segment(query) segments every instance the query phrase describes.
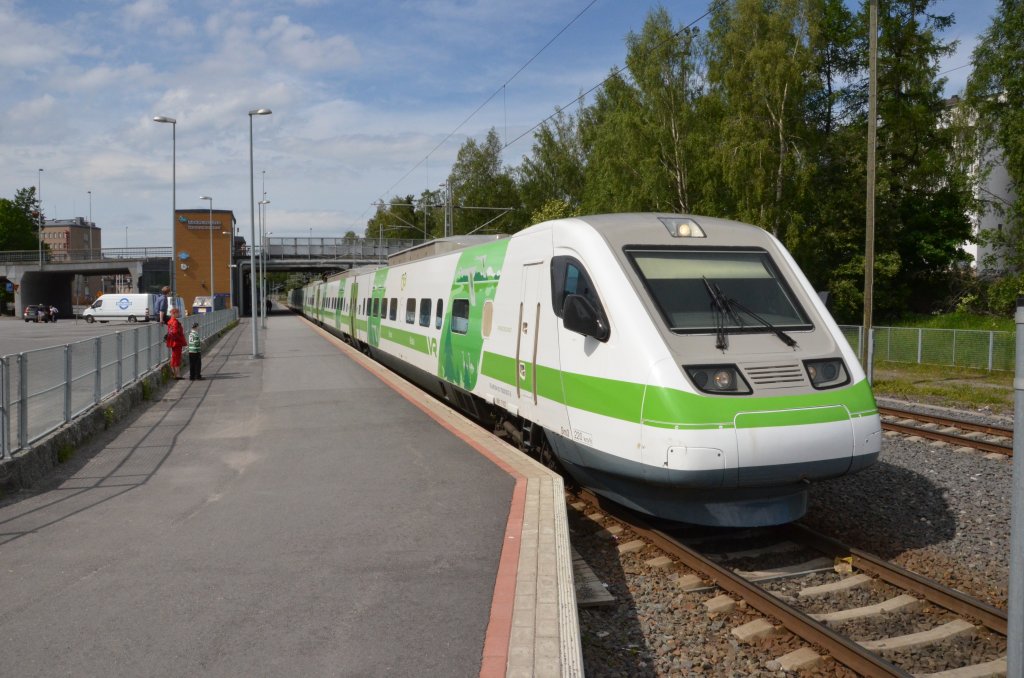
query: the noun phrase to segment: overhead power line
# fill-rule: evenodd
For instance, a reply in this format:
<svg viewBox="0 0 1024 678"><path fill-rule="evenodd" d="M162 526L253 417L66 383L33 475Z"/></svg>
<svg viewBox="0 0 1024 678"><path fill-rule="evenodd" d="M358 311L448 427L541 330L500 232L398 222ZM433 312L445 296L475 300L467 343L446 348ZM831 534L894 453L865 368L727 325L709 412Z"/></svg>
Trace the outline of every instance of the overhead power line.
<svg viewBox="0 0 1024 678"><path fill-rule="evenodd" d="M440 142L405 174L382 194L379 199L383 200L395 187L407 178L417 169L421 166L440 148L449 140L468 122L500 93L538 57L549 47L585 13L599 0L591 0L583 9L564 26L542 47L532 56L511 76L481 103Z"/></svg>

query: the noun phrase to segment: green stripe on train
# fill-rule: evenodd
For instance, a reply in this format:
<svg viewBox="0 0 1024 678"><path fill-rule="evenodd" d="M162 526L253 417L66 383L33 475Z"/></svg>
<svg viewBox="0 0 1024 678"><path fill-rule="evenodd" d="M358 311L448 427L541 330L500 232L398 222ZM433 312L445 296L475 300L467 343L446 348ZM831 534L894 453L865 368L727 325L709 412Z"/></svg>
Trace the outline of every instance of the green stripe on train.
<svg viewBox="0 0 1024 678"><path fill-rule="evenodd" d="M381 340L387 340L425 354L430 354L430 342L428 337L414 332L410 332L403 329L381 325Z"/></svg>
<svg viewBox="0 0 1024 678"><path fill-rule="evenodd" d="M715 428L720 427L755 428L833 422L878 413L866 381L845 388L802 395L748 398L714 397L667 388L559 371L539 365L537 371L537 396L577 409L625 421L663 428ZM514 387L518 384L515 359L485 351L481 368L483 375ZM527 362L525 366L525 378L519 381L520 388L526 393L532 392L532 368ZM837 398L843 402L842 406L835 405ZM749 412L753 407L762 412Z"/></svg>

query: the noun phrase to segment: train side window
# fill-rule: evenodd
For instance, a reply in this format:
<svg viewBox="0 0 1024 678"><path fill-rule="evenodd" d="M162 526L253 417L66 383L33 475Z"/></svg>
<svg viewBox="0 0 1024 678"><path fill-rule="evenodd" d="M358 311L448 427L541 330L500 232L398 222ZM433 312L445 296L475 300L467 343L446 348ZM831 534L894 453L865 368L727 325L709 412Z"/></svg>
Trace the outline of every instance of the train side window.
<svg viewBox="0 0 1024 678"><path fill-rule="evenodd" d="M571 257L565 256L553 257L551 265L552 282L552 304L555 315L562 318L562 311L565 299L569 294L577 294L582 296L590 302L603 317L603 306L597 293L585 269L580 262Z"/></svg>
<svg viewBox="0 0 1024 678"><path fill-rule="evenodd" d="M438 299L437 303L435 321L435 329L441 329L443 324L443 299Z"/></svg>
<svg viewBox="0 0 1024 678"><path fill-rule="evenodd" d="M414 324L416 316L416 300L413 298L409 298L406 303L405 320L406 324Z"/></svg>
<svg viewBox="0 0 1024 678"><path fill-rule="evenodd" d="M389 319L392 321L396 320L397 315L398 297L390 299Z"/></svg>
<svg viewBox="0 0 1024 678"><path fill-rule="evenodd" d="M469 299L454 299L452 303L452 312L451 331L460 334L467 334L469 325Z"/></svg>
<svg viewBox="0 0 1024 678"><path fill-rule="evenodd" d="M421 326L428 327L430 326L431 309L431 300L427 298L420 299L419 323Z"/></svg>
<svg viewBox="0 0 1024 678"><path fill-rule="evenodd" d="M372 315L379 317L380 313L380 298L374 298L372 306Z"/></svg>

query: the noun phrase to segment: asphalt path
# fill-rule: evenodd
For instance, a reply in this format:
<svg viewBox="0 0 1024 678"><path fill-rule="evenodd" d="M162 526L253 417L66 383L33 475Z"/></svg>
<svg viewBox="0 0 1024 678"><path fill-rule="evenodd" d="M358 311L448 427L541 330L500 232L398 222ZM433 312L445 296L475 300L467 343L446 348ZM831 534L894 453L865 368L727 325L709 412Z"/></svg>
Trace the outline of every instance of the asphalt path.
<svg viewBox="0 0 1024 678"><path fill-rule="evenodd" d="M3 676L478 676L514 480L341 353L297 317L283 315L269 320L262 361L248 356L248 320L227 335L204 357L204 382L179 381L131 420L105 433L61 468L46 488L0 501L0 635L4 640Z"/></svg>

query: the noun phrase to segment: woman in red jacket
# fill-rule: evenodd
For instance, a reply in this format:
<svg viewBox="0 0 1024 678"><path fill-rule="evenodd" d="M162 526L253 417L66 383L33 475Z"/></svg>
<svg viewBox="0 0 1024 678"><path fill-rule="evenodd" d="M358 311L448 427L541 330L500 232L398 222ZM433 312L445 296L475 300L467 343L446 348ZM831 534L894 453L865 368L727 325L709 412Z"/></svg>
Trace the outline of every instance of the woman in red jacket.
<svg viewBox="0 0 1024 678"><path fill-rule="evenodd" d="M170 366L172 374L176 380L181 378L179 374L182 362L182 350L188 344L181 324L179 320L179 310L173 307L170 312L170 318L167 324L166 344L171 351L171 355Z"/></svg>

